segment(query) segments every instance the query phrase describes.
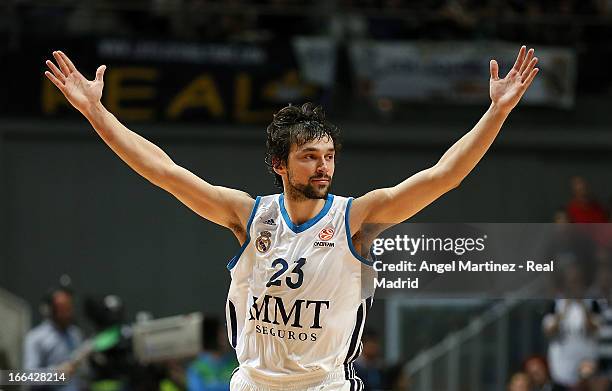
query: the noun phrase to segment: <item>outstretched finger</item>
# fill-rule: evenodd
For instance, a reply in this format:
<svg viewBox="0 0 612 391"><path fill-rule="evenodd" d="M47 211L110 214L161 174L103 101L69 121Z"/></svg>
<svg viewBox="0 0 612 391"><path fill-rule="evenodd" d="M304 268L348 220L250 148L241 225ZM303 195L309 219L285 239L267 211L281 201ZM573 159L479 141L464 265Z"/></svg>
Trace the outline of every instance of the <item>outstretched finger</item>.
<svg viewBox="0 0 612 391"><path fill-rule="evenodd" d="M72 73L77 71L76 68L72 62L68 57L68 56L61 51L59 51L59 53L62 57L66 63Z"/></svg>
<svg viewBox="0 0 612 391"><path fill-rule="evenodd" d="M57 79L63 83L65 82L65 77L64 75L57 67L52 61L48 60L47 59L46 64L53 73L53 74Z"/></svg>
<svg viewBox="0 0 612 391"><path fill-rule="evenodd" d="M51 72L47 71L45 71L45 75L59 90L63 92L65 91L65 87L63 83L58 80Z"/></svg>
<svg viewBox="0 0 612 391"><path fill-rule="evenodd" d="M524 82L530 76L532 71L535 67L538 61L538 57L534 57L526 68L521 74L521 81Z"/></svg>
<svg viewBox="0 0 612 391"><path fill-rule="evenodd" d="M490 63L490 69L491 79L494 80L499 80L499 66L496 60L491 60Z"/></svg>
<svg viewBox="0 0 612 391"><path fill-rule="evenodd" d="M514 70L518 71L520 68L524 59L525 54L526 50L526 46L523 45L520 49L518 54L517 58L513 67Z"/></svg>
<svg viewBox="0 0 612 391"><path fill-rule="evenodd" d="M539 68L534 68L530 73L526 80L523 83L523 88L526 90L530 86L538 72L539 72Z"/></svg>
<svg viewBox="0 0 612 391"><path fill-rule="evenodd" d="M70 75L70 71L67 64L66 64L64 60L58 51L53 51L53 55L57 62L62 72L66 77Z"/></svg>
<svg viewBox="0 0 612 391"><path fill-rule="evenodd" d="M106 65L102 65L97 69L95 79L97 81L103 82L104 73L106 69Z"/></svg>
<svg viewBox="0 0 612 391"><path fill-rule="evenodd" d="M518 73L522 75L525 70L530 64L534 56L534 50L533 48L528 50L526 57L521 66Z"/></svg>

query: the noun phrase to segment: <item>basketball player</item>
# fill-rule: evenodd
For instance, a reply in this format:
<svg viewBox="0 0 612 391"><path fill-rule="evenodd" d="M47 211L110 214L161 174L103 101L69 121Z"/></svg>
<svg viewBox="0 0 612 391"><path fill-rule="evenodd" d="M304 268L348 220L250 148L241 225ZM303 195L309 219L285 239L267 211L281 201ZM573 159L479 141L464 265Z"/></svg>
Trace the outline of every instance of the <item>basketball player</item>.
<svg viewBox="0 0 612 391"><path fill-rule="evenodd" d="M102 139L124 162L152 183L166 190L202 217L231 230L241 245L239 252L228 264L232 278L226 306L228 337L237 354L240 365L231 380L231 390L362 390L364 384L355 375L352 363L360 353L363 325L372 300L371 290L362 288L362 274L371 271L371 261L361 255L361 248L369 248L362 231L366 224L396 224L404 221L448 191L458 186L480 160L493 142L505 120L532 82L538 71L534 51L523 46L519 52L514 66L505 78L499 78L497 61L490 61L490 107L473 129L453 145L434 166L418 173L392 187L374 190L356 199L329 194L335 167L335 156L340 148L337 128L327 122L321 109L310 104L285 107L275 114L267 130L267 163L284 193L254 198L243 191L212 185L175 163L160 148L123 126L101 103L105 66L98 67L94 81L85 79L65 54L59 51L53 53L56 63L46 61L50 71L44 72L74 107L85 116Z"/></svg>

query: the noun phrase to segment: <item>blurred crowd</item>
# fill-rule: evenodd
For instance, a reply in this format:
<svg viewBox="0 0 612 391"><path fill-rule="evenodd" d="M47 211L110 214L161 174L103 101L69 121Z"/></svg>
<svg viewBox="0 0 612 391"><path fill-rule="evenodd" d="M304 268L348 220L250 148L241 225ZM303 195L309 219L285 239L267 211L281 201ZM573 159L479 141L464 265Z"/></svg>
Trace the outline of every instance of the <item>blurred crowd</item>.
<svg viewBox="0 0 612 391"><path fill-rule="evenodd" d="M590 65L612 58L612 48L608 43L612 37L612 0L334 0L133 0L129 2L118 0L79 1L3 0L0 5L0 50L19 51L31 40L41 36L65 39L104 37L205 42L263 44L287 43L292 36L328 36L337 42L338 67L342 68L348 60L348 46L352 41L362 39L389 40L422 40L505 41L534 45L559 46L575 50L578 71L589 68L589 72L577 72L576 92L581 93L609 94L611 78L604 68ZM341 80L338 85L348 84Z"/></svg>
<svg viewBox="0 0 612 391"><path fill-rule="evenodd" d="M596 39L601 42L610 37L610 18L612 7L609 0L346 0L140 0L126 3L120 0L79 1L69 0L55 4L33 0L5 0L0 7L0 31L11 27L18 34L28 33L132 35L184 39L237 41L263 41L301 34L327 34L337 37L366 37L378 39L468 39L479 38L517 40L549 44L569 44Z"/></svg>
<svg viewBox="0 0 612 391"><path fill-rule="evenodd" d="M340 2L349 9L358 10L363 9L384 11L384 14L374 15L365 17L365 35L378 39L477 39L481 38L526 41L543 44L569 44L590 38L583 35L582 26L577 31L573 29L577 21L574 17L578 15L585 17L583 21L587 25L593 24L597 25L604 24L611 12L607 1L591 0L440 0L405 1L399 0L344 0ZM555 30L572 33L560 36Z"/></svg>
<svg viewBox="0 0 612 391"><path fill-rule="evenodd" d="M548 254L556 260L560 270L552 285L556 297L542 320L542 333L548 342L547 356L531 356L524 361L520 370L511 376L507 387L508 391L612 391L612 232L606 223L610 222L610 205L600 202L591 190L585 178L577 176L570 179L571 199L555 213L554 220L557 226L557 239Z"/></svg>
<svg viewBox="0 0 612 391"><path fill-rule="evenodd" d="M44 319L27 333L24 342L22 365L0 364L0 368L45 369L60 370L69 377L69 383L59 386L32 386L31 391L182 391L229 391L229 382L234 370L238 365L235 354L227 342L225 325L215 316L206 315L201 323L199 338L201 345L198 353L145 362L137 355L133 342L133 325L124 317L125 309L119 296L85 297L84 311L89 329L86 333L75 319L76 310L73 290L68 286L52 288L43 299L41 310ZM151 319L137 319L137 323L146 322ZM156 350L148 345L146 350ZM160 338L158 333L155 338Z"/></svg>

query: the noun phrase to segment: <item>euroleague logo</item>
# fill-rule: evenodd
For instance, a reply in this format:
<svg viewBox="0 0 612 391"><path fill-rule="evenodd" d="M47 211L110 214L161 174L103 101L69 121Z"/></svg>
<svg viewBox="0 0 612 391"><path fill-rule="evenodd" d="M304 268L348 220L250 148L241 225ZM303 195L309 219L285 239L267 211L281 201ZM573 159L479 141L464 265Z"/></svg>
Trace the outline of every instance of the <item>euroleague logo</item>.
<svg viewBox="0 0 612 391"><path fill-rule="evenodd" d="M329 240L333 238L334 232L335 232L333 228L328 227L323 229L319 232L318 237L321 241L315 241L313 244L314 247L322 247L331 248L335 247L333 242L329 242Z"/></svg>
<svg viewBox="0 0 612 391"><path fill-rule="evenodd" d="M334 229L332 228L325 228L321 230L318 235L319 239L326 241L330 240L332 238L334 234Z"/></svg>

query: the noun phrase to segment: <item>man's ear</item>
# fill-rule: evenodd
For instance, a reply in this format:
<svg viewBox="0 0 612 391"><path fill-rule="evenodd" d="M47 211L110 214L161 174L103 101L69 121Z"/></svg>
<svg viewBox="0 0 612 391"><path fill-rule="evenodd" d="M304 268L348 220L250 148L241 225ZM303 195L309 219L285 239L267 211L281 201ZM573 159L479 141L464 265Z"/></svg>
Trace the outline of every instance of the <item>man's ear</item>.
<svg viewBox="0 0 612 391"><path fill-rule="evenodd" d="M272 166L275 173L282 176L284 174L286 174L286 164L279 158L275 157L273 158L272 159Z"/></svg>

